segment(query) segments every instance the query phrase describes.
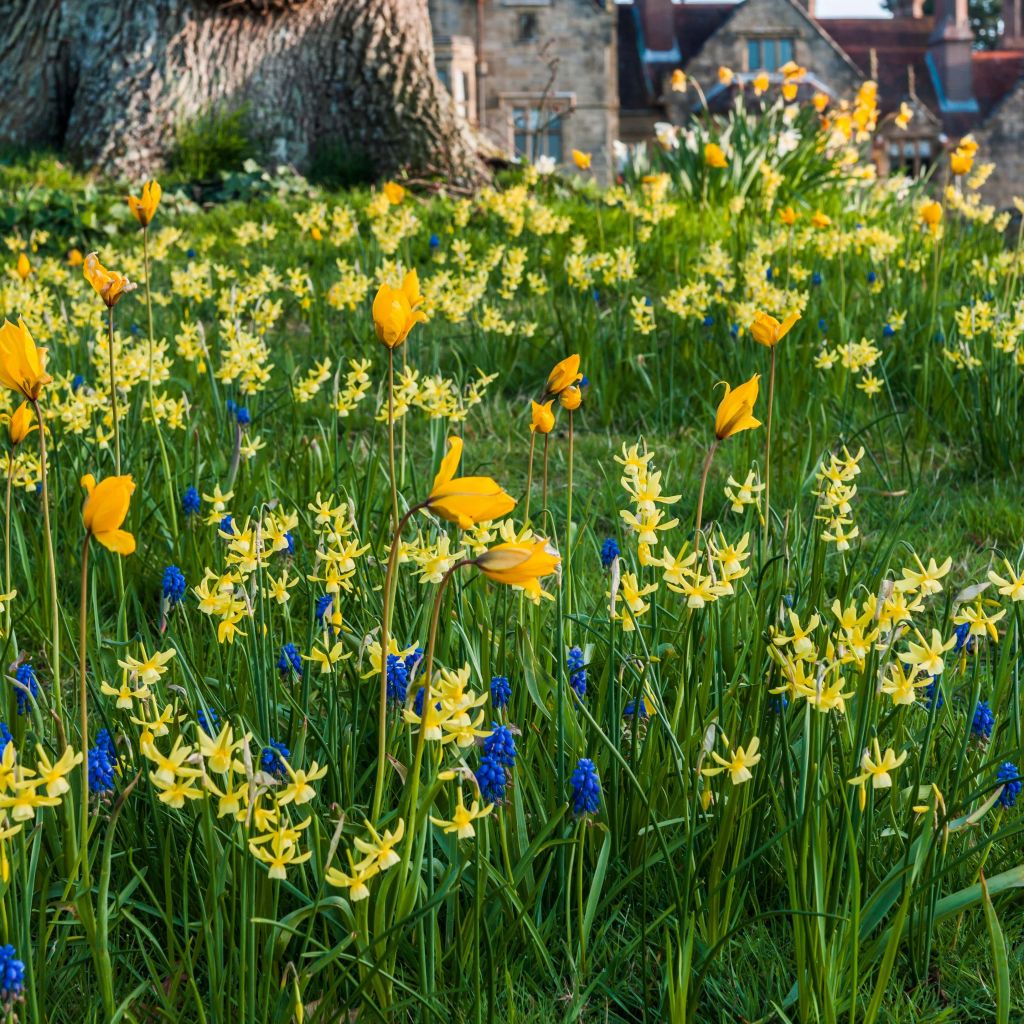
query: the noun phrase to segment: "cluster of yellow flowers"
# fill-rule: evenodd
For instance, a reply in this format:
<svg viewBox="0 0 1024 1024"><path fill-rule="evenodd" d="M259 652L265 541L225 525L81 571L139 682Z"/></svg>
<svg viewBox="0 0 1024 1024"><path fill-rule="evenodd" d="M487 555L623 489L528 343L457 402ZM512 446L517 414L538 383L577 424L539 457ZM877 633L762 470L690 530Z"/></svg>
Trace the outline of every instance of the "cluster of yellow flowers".
<svg viewBox="0 0 1024 1024"><path fill-rule="evenodd" d="M826 523L820 539L836 545L836 551L847 551L850 547L850 542L859 535L859 528L853 522L851 515L851 502L858 490L854 481L861 471L859 464L864 455L863 446L853 456L845 446L841 456L831 452L816 474L817 488L814 493L818 498L817 520Z"/></svg>

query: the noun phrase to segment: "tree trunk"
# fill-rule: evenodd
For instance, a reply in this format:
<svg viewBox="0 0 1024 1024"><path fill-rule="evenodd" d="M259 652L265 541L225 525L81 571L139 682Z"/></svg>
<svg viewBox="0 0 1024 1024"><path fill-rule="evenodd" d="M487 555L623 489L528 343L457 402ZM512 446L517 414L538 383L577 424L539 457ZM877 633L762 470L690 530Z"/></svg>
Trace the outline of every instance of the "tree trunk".
<svg viewBox="0 0 1024 1024"><path fill-rule="evenodd" d="M434 72L432 34L425 0L45 0L0 0L0 146L58 146L86 165L138 179L157 171L173 149L176 127L204 113L245 108L245 123L265 158L307 169L319 146L366 155L382 177L403 168L464 183L480 179L484 169L469 131L457 118L450 98Z"/></svg>

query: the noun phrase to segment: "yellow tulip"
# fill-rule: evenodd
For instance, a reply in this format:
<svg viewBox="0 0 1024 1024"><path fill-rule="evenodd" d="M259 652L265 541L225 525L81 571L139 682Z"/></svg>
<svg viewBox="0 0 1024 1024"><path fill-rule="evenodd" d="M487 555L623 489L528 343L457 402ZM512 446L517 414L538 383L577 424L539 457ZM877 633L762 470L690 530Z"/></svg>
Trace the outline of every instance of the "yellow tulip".
<svg viewBox="0 0 1024 1024"><path fill-rule="evenodd" d="M24 282L31 275L31 265L26 253L20 252L16 264L16 271L20 279Z"/></svg>
<svg viewBox="0 0 1024 1024"><path fill-rule="evenodd" d="M816 111L820 114L826 109L830 101L829 96L825 93L819 91L814 94L812 98L812 103Z"/></svg>
<svg viewBox="0 0 1024 1024"><path fill-rule="evenodd" d="M372 308L372 314L378 339L391 350L405 342L413 326L417 323L426 322L427 318L423 312L415 308L422 300L419 294L418 278L415 271L410 271L406 276L401 288L395 288L385 283L381 284L375 297Z"/></svg>
<svg viewBox="0 0 1024 1024"><path fill-rule="evenodd" d="M797 82L793 81L787 81L783 83L781 90L783 97L787 102L791 102L797 97L799 86Z"/></svg>
<svg viewBox="0 0 1024 1024"><path fill-rule="evenodd" d="M544 538L530 541L502 543L487 550L474 561L477 567L492 581L506 585L520 587L533 597L540 596L540 579L555 572L562 559Z"/></svg>
<svg viewBox="0 0 1024 1024"><path fill-rule="evenodd" d="M9 436L12 445L16 446L22 442L37 425L36 419L29 402L25 400L11 415L8 422Z"/></svg>
<svg viewBox="0 0 1024 1024"><path fill-rule="evenodd" d="M393 181L388 181L382 187L382 191L389 202L393 205L398 205L403 201L406 190L400 185Z"/></svg>
<svg viewBox="0 0 1024 1024"><path fill-rule="evenodd" d="M555 417L552 411L553 399L543 404L535 402L531 402L532 419L530 427L532 432L537 433L548 434L555 426Z"/></svg>
<svg viewBox="0 0 1024 1024"><path fill-rule="evenodd" d="M786 317L781 323L769 314L760 311L755 314L755 318L751 326L751 331L755 340L766 347L774 347L791 329L800 318L800 314L795 312Z"/></svg>
<svg viewBox="0 0 1024 1024"><path fill-rule="evenodd" d="M76 248L72 248L69 252L67 258L68 265L71 267L76 267L82 265L84 258L80 250Z"/></svg>
<svg viewBox="0 0 1024 1024"><path fill-rule="evenodd" d="M579 408L582 402L582 393L581 388L574 384L559 393L558 398L561 406L568 411L573 411Z"/></svg>
<svg viewBox="0 0 1024 1024"><path fill-rule="evenodd" d="M936 201L928 201L921 207L920 212L921 219L927 224L931 232L936 232L943 215L943 209L940 203Z"/></svg>
<svg viewBox="0 0 1024 1024"><path fill-rule="evenodd" d="M822 229L830 226L832 222L830 217L820 211L816 211L811 218L811 223L815 228Z"/></svg>
<svg viewBox="0 0 1024 1024"><path fill-rule="evenodd" d="M727 168L728 164L725 154L721 147L714 143L708 142L704 148L704 160L706 165L712 168L719 169Z"/></svg>
<svg viewBox="0 0 1024 1024"><path fill-rule="evenodd" d="M455 477L463 449L463 441L456 436L448 439L448 450L442 462L425 505L432 511L463 529L467 529L478 523L498 519L508 514L515 507L516 501L503 490L497 482L489 477Z"/></svg>
<svg viewBox="0 0 1024 1024"><path fill-rule="evenodd" d="M798 218L797 212L791 206L782 209L779 213L781 221L787 226L793 226L796 222Z"/></svg>
<svg viewBox="0 0 1024 1024"><path fill-rule="evenodd" d="M973 156L962 150L958 149L951 154L950 161L950 167L952 172L955 176L959 176L967 174L972 170L973 164Z"/></svg>
<svg viewBox="0 0 1024 1024"><path fill-rule="evenodd" d="M83 266L84 275L94 289L100 296L108 308L114 307L121 297L137 287L130 282L126 276L113 271L109 271L99 262L97 254L93 252L85 258Z"/></svg>
<svg viewBox="0 0 1024 1024"><path fill-rule="evenodd" d="M734 73L728 66L720 66L717 71L719 83L726 87L732 84L734 77Z"/></svg>
<svg viewBox="0 0 1024 1024"><path fill-rule="evenodd" d="M715 428L716 438L721 441L741 431L756 428L762 424L753 416L753 408L758 396L760 374L754 374L749 380L735 389L725 383L725 393L717 409Z"/></svg>
<svg viewBox="0 0 1024 1024"><path fill-rule="evenodd" d="M671 75L670 82L670 87L673 92L684 93L687 87L687 80L685 72L680 69L674 69Z"/></svg>
<svg viewBox="0 0 1024 1024"><path fill-rule="evenodd" d="M23 320L19 319L17 326L5 320L0 328L0 385L19 392L27 399L34 402L38 399L43 386L51 382L52 378L44 369L45 351L37 348Z"/></svg>
<svg viewBox="0 0 1024 1024"><path fill-rule="evenodd" d="M761 96L768 89L770 82L767 72L760 72L753 80L752 84L756 96Z"/></svg>
<svg viewBox="0 0 1024 1024"><path fill-rule="evenodd" d="M592 158L590 153L583 152L577 149L572 149L572 158L577 168L581 170L586 170L590 168Z"/></svg>
<svg viewBox="0 0 1024 1024"><path fill-rule="evenodd" d="M582 375L579 371L580 356L576 354L570 356L556 364L549 375L545 389L545 394L556 395L582 379Z"/></svg>
<svg viewBox="0 0 1024 1024"><path fill-rule="evenodd" d="M128 205L140 225L144 228L150 224L154 217L162 195L162 188L156 180L152 180L145 183L142 190L142 196L140 200L130 195L127 198Z"/></svg>
<svg viewBox="0 0 1024 1024"><path fill-rule="evenodd" d="M129 555L135 551L136 545L134 536L121 528L129 509L129 504L135 485L130 475L107 477L97 483L93 474L86 474L81 481L88 493L82 509L83 522L88 533L109 550L122 555Z"/></svg>

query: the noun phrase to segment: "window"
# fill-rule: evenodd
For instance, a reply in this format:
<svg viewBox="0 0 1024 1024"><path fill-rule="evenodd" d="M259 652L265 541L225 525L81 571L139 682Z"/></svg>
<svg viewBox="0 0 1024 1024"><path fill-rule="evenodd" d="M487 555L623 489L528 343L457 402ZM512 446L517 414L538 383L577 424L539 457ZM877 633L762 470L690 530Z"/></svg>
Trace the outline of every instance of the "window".
<svg viewBox="0 0 1024 1024"><path fill-rule="evenodd" d="M537 40L539 33L538 17L536 13L532 12L527 12L518 14L517 29L517 42L522 43L533 42Z"/></svg>
<svg viewBox="0 0 1024 1024"><path fill-rule="evenodd" d="M532 163L540 156L549 156L559 163L563 160L562 117L558 111L537 107L514 107L512 111L513 143L515 154Z"/></svg>
<svg viewBox="0 0 1024 1024"><path fill-rule="evenodd" d="M760 38L747 40L747 54L748 70L752 71L759 70L774 71L794 58L794 41L790 38Z"/></svg>
<svg viewBox="0 0 1024 1024"><path fill-rule="evenodd" d="M890 139L888 147L890 173L903 173L916 177L931 165L934 153L933 140L926 138Z"/></svg>

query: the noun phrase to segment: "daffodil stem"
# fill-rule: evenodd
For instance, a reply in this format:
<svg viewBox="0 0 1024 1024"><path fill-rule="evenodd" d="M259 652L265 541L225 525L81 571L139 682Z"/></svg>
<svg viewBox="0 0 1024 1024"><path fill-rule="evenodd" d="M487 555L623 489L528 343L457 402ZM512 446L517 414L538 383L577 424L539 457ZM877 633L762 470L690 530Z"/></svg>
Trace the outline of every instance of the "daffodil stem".
<svg viewBox="0 0 1024 1024"><path fill-rule="evenodd" d="M530 520L530 510L534 461L536 433L531 430L531 435L528 466L528 475L526 489L526 499L524 520L524 524L528 524Z"/></svg>
<svg viewBox="0 0 1024 1024"><path fill-rule="evenodd" d="M402 533L408 521L423 505L419 504L410 508L398 523L390 547L384 583L380 638L381 650L381 666L378 717L378 746L377 769L371 819L375 824L378 820L381 807L386 760L387 722L387 681L388 667L387 663L391 623L397 579L396 569Z"/></svg>
<svg viewBox="0 0 1024 1024"><path fill-rule="evenodd" d="M768 396L768 405L766 425L765 462L765 513L767 529L770 536L771 527L770 494L771 473L770 469L773 409L776 367L776 346L771 346L770 351L770 366Z"/></svg>
<svg viewBox="0 0 1024 1024"><path fill-rule="evenodd" d="M118 406L116 390L114 340L114 306L109 306L108 311L108 351L109 373L111 406L115 449L115 474L121 476L121 457Z"/></svg>
<svg viewBox="0 0 1024 1024"><path fill-rule="evenodd" d="M717 438L710 447L704 461L701 476L696 516L695 537L695 550L699 552L702 523L704 499L707 480L711 464L715 453L720 442Z"/></svg>
<svg viewBox="0 0 1024 1024"><path fill-rule="evenodd" d="M389 449L389 469L392 505L392 526L394 534L398 532L399 522L399 511L397 489L394 426L394 350L388 347L388 427Z"/></svg>
<svg viewBox="0 0 1024 1024"><path fill-rule="evenodd" d="M172 534L177 538L177 522L173 487L166 447L156 412L153 387L154 350L155 342L151 296L150 275L150 266L148 250L148 225L143 228L143 245L146 301L148 324L148 369L147 382L149 411L156 431L164 475L167 501L171 522Z"/></svg>
<svg viewBox="0 0 1024 1024"><path fill-rule="evenodd" d="M51 659L51 669L53 681L54 707L58 718L62 720L62 699L60 675L60 630L56 572L48 488L48 476L44 419L38 400L33 400L33 407L38 421L39 435L40 465L44 527L47 549L48 572L50 584L52 639Z"/></svg>

